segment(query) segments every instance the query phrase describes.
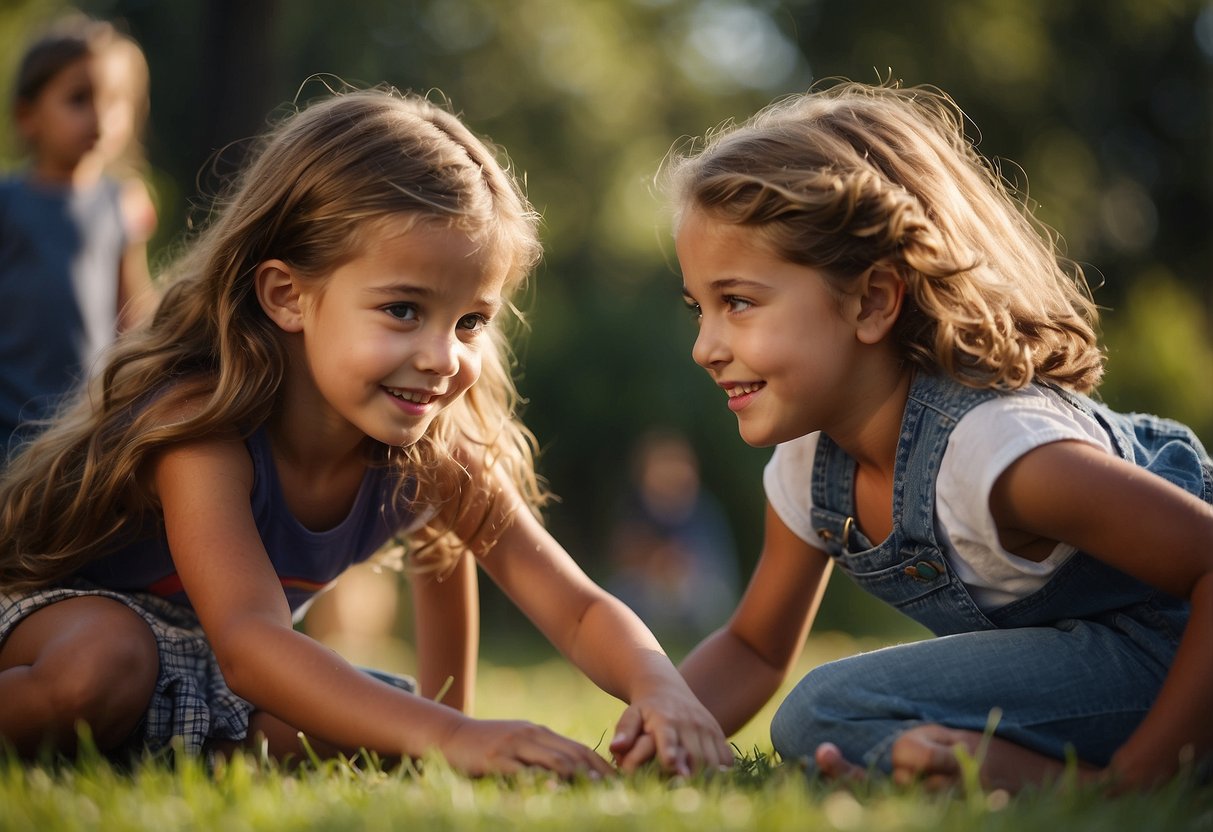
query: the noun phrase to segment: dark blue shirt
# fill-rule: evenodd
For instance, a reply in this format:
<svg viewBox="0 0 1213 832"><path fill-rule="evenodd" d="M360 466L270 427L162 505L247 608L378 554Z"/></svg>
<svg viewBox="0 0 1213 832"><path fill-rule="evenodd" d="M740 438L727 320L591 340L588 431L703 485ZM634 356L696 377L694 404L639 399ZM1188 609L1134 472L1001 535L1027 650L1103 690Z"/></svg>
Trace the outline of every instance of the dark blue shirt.
<svg viewBox="0 0 1213 832"><path fill-rule="evenodd" d="M413 513L407 503L412 494L407 484L401 499L392 503L400 474L393 468L377 465L369 466L348 516L331 529L317 532L307 529L291 513L285 501L264 426L245 441L255 468L251 507L260 536L293 612L301 613L303 605L350 566L365 560L412 521ZM113 590L150 592L177 603L189 605L173 563L163 529L156 529L154 533L117 551L87 564L77 575L93 583Z"/></svg>
<svg viewBox="0 0 1213 832"><path fill-rule="evenodd" d="M62 396L89 373L100 354L115 339L121 264L127 240L121 216L119 184L105 178L91 188L79 189L37 183L20 176L0 182L0 444L0 452L6 452L18 423L47 416Z"/></svg>

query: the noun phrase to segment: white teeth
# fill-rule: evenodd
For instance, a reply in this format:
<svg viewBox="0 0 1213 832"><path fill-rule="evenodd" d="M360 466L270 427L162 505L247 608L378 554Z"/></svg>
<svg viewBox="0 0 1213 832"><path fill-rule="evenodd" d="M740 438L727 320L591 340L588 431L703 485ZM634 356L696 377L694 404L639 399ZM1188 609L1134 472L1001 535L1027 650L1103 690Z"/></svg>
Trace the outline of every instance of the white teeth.
<svg viewBox="0 0 1213 832"><path fill-rule="evenodd" d="M763 382L753 382L755 383L738 384L726 389L727 397L732 398L754 392L763 386Z"/></svg>
<svg viewBox="0 0 1213 832"><path fill-rule="evenodd" d="M385 388L390 394L403 400L418 404L427 404L433 399L432 395L419 392L389 388Z"/></svg>

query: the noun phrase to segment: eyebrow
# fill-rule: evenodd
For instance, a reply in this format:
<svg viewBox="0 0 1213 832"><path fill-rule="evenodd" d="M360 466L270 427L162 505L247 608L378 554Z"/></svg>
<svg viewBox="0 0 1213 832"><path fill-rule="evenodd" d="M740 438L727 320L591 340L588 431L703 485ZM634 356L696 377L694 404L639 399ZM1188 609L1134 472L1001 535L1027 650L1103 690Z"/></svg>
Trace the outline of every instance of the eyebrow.
<svg viewBox="0 0 1213 832"><path fill-rule="evenodd" d="M369 286L365 290L371 293L384 295L399 294L431 295L435 292L431 287L399 282L395 283Z"/></svg>
<svg viewBox="0 0 1213 832"><path fill-rule="evenodd" d="M438 294L432 287L403 283L395 283L386 285L367 287L366 291L371 294L387 297L398 297L402 295L413 296L424 298L434 297ZM478 303L491 308L497 309L503 306L505 302L501 296L493 297L483 296L476 299Z"/></svg>
<svg viewBox="0 0 1213 832"><path fill-rule="evenodd" d="M756 281L729 277L731 278L721 278L711 282L708 287L711 291L718 292L739 289L765 289L769 288L766 284ZM691 297L689 290L684 283L682 289L683 296Z"/></svg>

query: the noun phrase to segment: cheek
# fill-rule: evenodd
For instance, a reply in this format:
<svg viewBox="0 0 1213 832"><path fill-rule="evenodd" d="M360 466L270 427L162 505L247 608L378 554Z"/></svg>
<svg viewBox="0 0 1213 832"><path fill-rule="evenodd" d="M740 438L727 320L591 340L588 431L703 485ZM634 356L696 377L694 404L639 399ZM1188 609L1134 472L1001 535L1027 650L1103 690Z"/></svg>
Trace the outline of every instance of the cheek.
<svg viewBox="0 0 1213 832"><path fill-rule="evenodd" d="M469 350L462 359L460 365L460 379L461 383L465 389L469 388L475 384L479 379L482 373L483 365L483 358L478 350Z"/></svg>
<svg viewBox="0 0 1213 832"><path fill-rule="evenodd" d="M338 337L324 339L324 348L339 353L345 361L354 362L365 367L385 366L400 362L402 353L409 347L406 341L393 333L368 325L364 322L355 320L344 324L340 329Z"/></svg>

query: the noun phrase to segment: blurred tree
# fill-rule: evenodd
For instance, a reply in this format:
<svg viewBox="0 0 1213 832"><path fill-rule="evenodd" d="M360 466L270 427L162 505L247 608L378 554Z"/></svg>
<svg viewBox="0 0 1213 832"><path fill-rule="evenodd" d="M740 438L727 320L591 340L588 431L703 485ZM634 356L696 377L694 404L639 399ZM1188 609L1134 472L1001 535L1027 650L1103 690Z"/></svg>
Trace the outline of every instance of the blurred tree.
<svg viewBox="0 0 1213 832"><path fill-rule="evenodd" d="M726 503L747 569L760 546L762 501L760 474L769 452L744 446L717 392L688 358L694 328L681 307L667 215L651 179L671 145L828 76L935 84L950 93L981 128L980 146L1039 206L1039 215L1062 234L1069 255L1084 264L1104 306L1111 359L1106 395L1119 407L1154 411L1188 420L1213 445L1211 314L1213 303L1213 4L1199 0L935 0L896 4L863 0L348 0L340 5L266 0L80 0L90 14L123 19L147 50L152 69L153 163L162 174L162 251L179 239L200 170L204 191L215 185L206 159L229 143L257 133L273 106L321 93L321 83L302 84L313 73L329 73L348 82L444 92L473 128L506 146L546 222L547 259L536 278L530 333L520 347L521 388L531 398L526 418L546 448L541 467L565 500L550 512L552 530L595 572L615 499L625 484L624 451L652 424L672 425L690 437L702 461L703 483ZM839 580L827 596L822 625L885 633L905 620L860 598ZM59 0L10 0L0 11L0 37L12 56L32 22L64 6ZM219 175L240 158L238 148L220 156Z"/></svg>

